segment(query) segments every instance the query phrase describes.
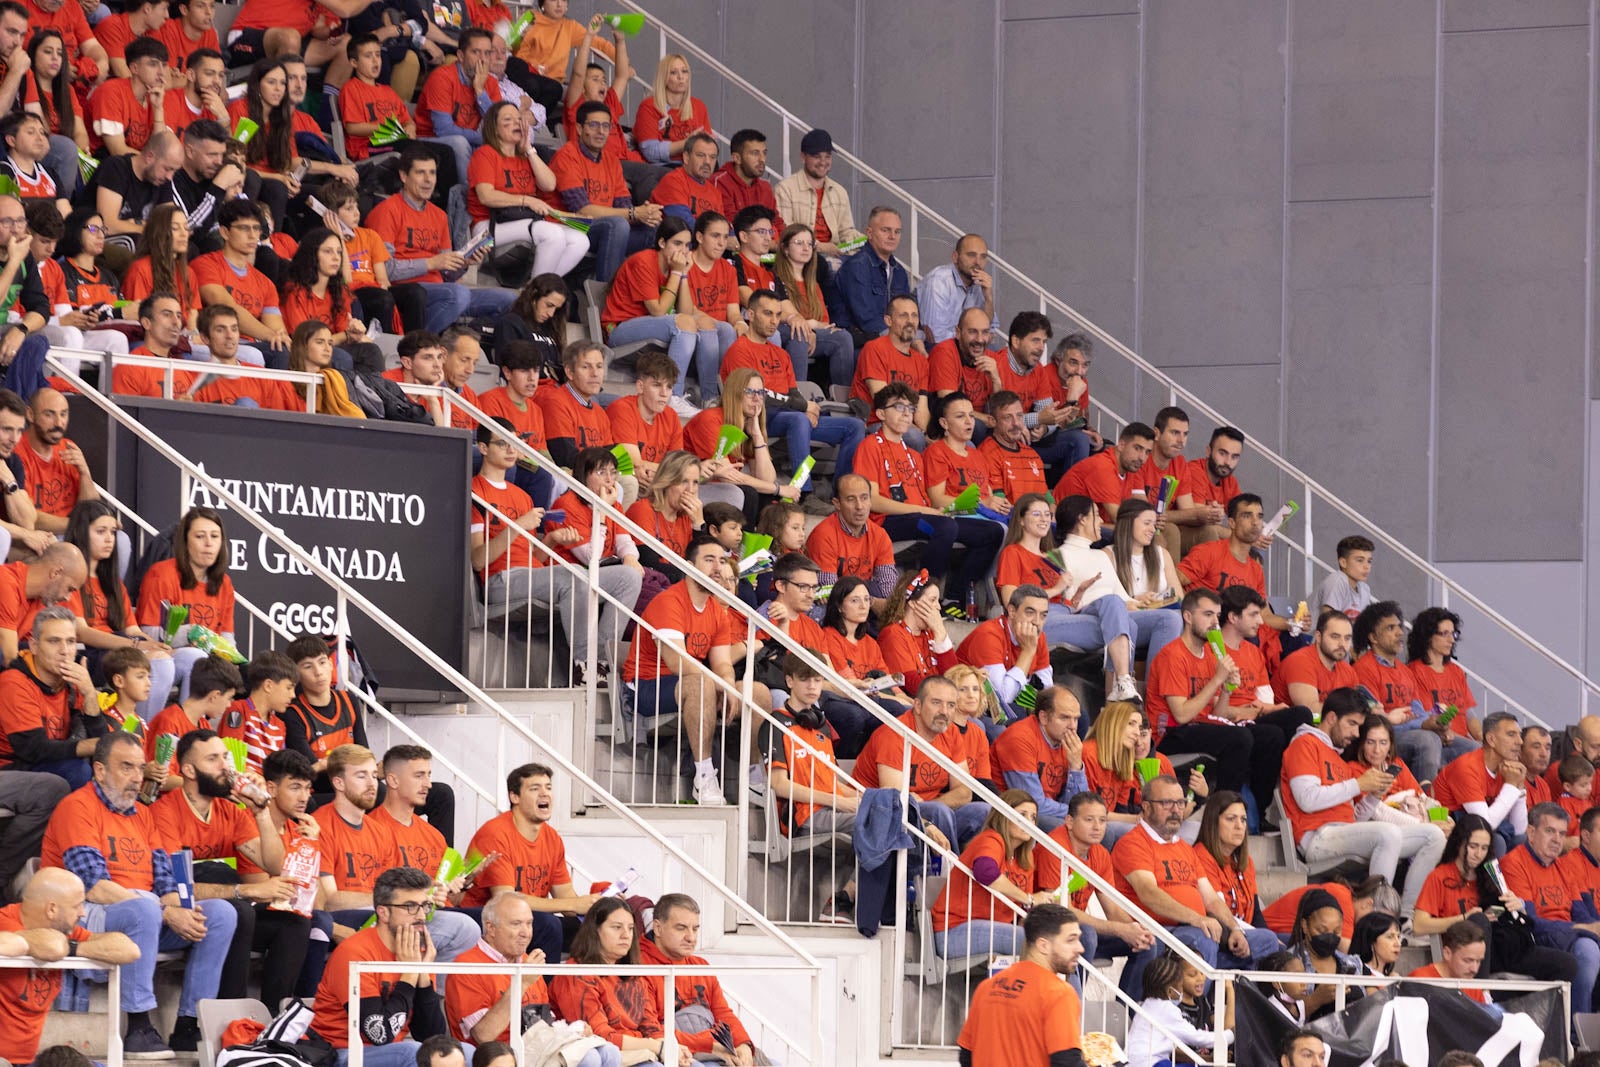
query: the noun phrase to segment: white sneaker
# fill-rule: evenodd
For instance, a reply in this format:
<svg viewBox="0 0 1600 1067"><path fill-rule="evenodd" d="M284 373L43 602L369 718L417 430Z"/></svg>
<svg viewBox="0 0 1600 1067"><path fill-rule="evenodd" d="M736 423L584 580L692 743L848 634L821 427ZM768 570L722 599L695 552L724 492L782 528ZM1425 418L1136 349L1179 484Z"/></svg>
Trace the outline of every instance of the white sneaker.
<svg viewBox="0 0 1600 1067"><path fill-rule="evenodd" d="M697 776L694 782L693 790L695 802L699 805L706 806L728 806L718 775L714 772L708 776Z"/></svg>
<svg viewBox="0 0 1600 1067"><path fill-rule="evenodd" d="M1116 678L1113 687L1107 695L1107 701L1125 701L1140 702L1140 698L1135 680L1132 675L1121 675Z"/></svg>
<svg viewBox="0 0 1600 1067"><path fill-rule="evenodd" d="M669 402L671 409L685 422L701 414L701 409L696 406L684 396L674 395Z"/></svg>

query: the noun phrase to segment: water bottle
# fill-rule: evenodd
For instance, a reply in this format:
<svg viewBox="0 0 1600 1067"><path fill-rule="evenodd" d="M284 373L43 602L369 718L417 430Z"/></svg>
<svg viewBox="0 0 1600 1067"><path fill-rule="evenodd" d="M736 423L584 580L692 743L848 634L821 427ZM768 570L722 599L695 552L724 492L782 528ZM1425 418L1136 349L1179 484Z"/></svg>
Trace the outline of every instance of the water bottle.
<svg viewBox="0 0 1600 1067"><path fill-rule="evenodd" d="M629 867L621 878L615 881L605 892L603 896L625 898L631 888L638 878L639 872L636 867Z"/></svg>

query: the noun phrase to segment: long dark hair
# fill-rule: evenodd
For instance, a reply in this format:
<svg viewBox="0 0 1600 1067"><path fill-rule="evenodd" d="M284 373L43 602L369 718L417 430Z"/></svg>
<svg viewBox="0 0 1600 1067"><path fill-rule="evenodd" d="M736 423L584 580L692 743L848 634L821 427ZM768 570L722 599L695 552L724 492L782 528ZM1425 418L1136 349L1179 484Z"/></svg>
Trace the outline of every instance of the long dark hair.
<svg viewBox="0 0 1600 1067"><path fill-rule="evenodd" d="M1236 792L1220 790L1211 795L1203 808L1197 844L1211 854L1223 869L1230 865L1242 872L1250 861L1248 836L1240 846L1231 852L1224 852L1219 833L1220 816L1231 806L1245 804L1242 796Z"/></svg>
<svg viewBox="0 0 1600 1067"><path fill-rule="evenodd" d="M558 349L565 346L568 312L572 304L572 294L562 277L558 274L546 272L532 277L519 292L510 310L521 317L527 324L531 332L552 341ZM536 305L540 300L554 293L560 293L564 299L562 306L556 310L548 323L536 322Z"/></svg>
<svg viewBox="0 0 1600 1067"><path fill-rule="evenodd" d="M640 965L640 924L626 900L618 897L604 897L591 907L573 938L569 953L571 960L579 965L604 965L610 963L602 957L598 930L615 911L628 911L634 920L634 937L628 952L616 964L621 965Z"/></svg>
<svg viewBox="0 0 1600 1067"><path fill-rule="evenodd" d="M1362 750L1367 739L1374 730L1381 729L1387 732L1390 744L1389 766L1399 762L1393 725L1381 715L1371 714L1364 720L1357 735L1346 748L1342 755L1346 762L1363 762Z"/></svg>
<svg viewBox="0 0 1600 1067"><path fill-rule="evenodd" d="M115 549L107 559L91 564L88 578L97 580L106 604L107 624L113 632L120 634L130 622L124 615L123 584L119 575ZM104 517L118 518L116 510L99 500L89 500L76 503L69 515L63 540L80 548L86 561L90 559L90 529L97 520ZM81 591L82 605L86 616L92 616L92 596L87 579Z"/></svg>
<svg viewBox="0 0 1600 1067"><path fill-rule="evenodd" d="M338 236L328 229L320 227L308 232L302 237L295 253L287 266L283 286L285 299L289 290L297 288L310 292L321 278L318 260L321 246L329 239L342 242ZM327 279L327 293L331 302L330 320L337 321L349 308L349 298L342 272L337 271Z"/></svg>
<svg viewBox="0 0 1600 1067"><path fill-rule="evenodd" d="M171 220L178 212L177 206L169 202L152 208L135 248L135 258L149 258L153 293L173 293L187 313L190 296L189 273L187 267L187 256L177 254L172 245Z"/></svg>
<svg viewBox="0 0 1600 1067"><path fill-rule="evenodd" d="M258 61L251 67L247 83L246 96L248 117L261 128L246 146L246 160L253 164L264 164L272 170L280 172L286 171L293 156L293 107L288 97L286 68L280 58L266 58ZM278 106L268 112L260 91L261 80L273 70L283 71L285 81L285 93Z"/></svg>
<svg viewBox="0 0 1600 1067"><path fill-rule="evenodd" d="M833 629L842 634L846 634L846 624L842 614L843 601L858 588L865 587L868 583L856 576L845 576L837 579L827 602L822 625ZM858 637L865 633L864 625Z"/></svg>
<svg viewBox="0 0 1600 1067"><path fill-rule="evenodd" d="M1154 506L1136 498L1130 498L1119 505L1112 545L1114 568L1125 589L1131 592L1133 588L1131 562L1136 550L1132 530L1133 524L1143 513L1154 510ZM1159 539L1152 539L1151 543L1138 551L1143 557L1149 592L1158 592L1165 584Z"/></svg>
<svg viewBox="0 0 1600 1067"><path fill-rule="evenodd" d="M73 132L74 106L69 76L72 58L60 31L53 28L45 28L36 32L28 43L27 52L30 62L29 77L34 81L39 99L45 110L44 118L47 132L55 132L50 129L51 115L55 116L59 133L70 138ZM40 81L37 52L42 43L49 37L55 37L62 47L62 65L56 76L48 85Z"/></svg>
<svg viewBox="0 0 1600 1067"><path fill-rule="evenodd" d="M1455 816L1453 829L1447 840L1440 864L1458 865L1472 834L1480 831L1488 834L1491 846L1494 839L1494 830L1484 817L1470 813L1462 813ZM1492 847L1484 861L1473 872L1480 895L1480 904L1489 904L1498 900L1498 894L1489 880L1488 860L1493 858Z"/></svg>
<svg viewBox="0 0 1600 1067"><path fill-rule="evenodd" d="M1364 963L1371 965L1375 964L1374 946L1376 941L1391 929L1401 926L1399 919L1386 913L1374 911L1364 916L1356 922L1350 942L1350 954ZM1386 969L1382 973L1393 973Z"/></svg>
<svg viewBox="0 0 1600 1067"><path fill-rule="evenodd" d="M207 569L205 585L207 595L215 596L219 593L222 582L227 576L227 565L228 553L226 531L221 515L211 507L192 507L181 519L174 541L174 556L180 587L186 590L195 588L198 583L193 574L193 566L189 556L187 538L196 521L208 520L216 524L223 535L223 547L214 563Z"/></svg>

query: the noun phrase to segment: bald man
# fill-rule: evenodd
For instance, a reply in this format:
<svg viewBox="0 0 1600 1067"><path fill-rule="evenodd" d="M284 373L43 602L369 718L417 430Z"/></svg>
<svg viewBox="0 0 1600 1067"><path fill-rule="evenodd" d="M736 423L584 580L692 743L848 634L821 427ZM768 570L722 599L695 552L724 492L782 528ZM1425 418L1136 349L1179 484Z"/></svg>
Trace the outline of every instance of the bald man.
<svg viewBox="0 0 1600 1067"><path fill-rule="evenodd" d="M63 868L41 868L26 885L20 902L0 909L0 957L29 956L46 963L73 956L115 965L135 962L139 957L139 949L127 935L117 932L93 934L80 924L85 912L85 890L80 878ZM48 1013L62 985L63 970L0 969L0 1055L13 1063L28 1063L34 1060Z"/></svg>
<svg viewBox="0 0 1600 1067"><path fill-rule="evenodd" d="M19 650L19 629L38 607L56 604L66 600L70 593L84 585L88 576L87 563L77 546L52 540L41 554L30 561L10 563L0 567L0 656L4 665L9 665L17 658Z"/></svg>
<svg viewBox="0 0 1600 1067"><path fill-rule="evenodd" d="M29 405L28 428L21 446L16 449L26 473L26 488L35 508L35 528L56 535L64 534L72 508L79 502L100 499L82 450L66 437L70 412L66 397L54 388L44 388L35 393Z"/></svg>
<svg viewBox="0 0 1600 1067"><path fill-rule="evenodd" d="M1568 754L1579 754L1592 763L1600 762L1600 716L1591 715L1582 717L1568 732ZM1551 796L1559 797L1564 789L1557 773L1561 760L1552 758L1549 768L1544 777L1550 786Z"/></svg>

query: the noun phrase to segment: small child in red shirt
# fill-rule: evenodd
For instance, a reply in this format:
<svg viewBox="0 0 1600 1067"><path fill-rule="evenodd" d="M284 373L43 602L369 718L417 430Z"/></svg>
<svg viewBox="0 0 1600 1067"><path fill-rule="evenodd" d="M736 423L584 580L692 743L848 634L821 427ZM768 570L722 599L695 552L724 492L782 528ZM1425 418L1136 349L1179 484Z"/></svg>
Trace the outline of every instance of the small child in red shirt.
<svg viewBox="0 0 1600 1067"><path fill-rule="evenodd" d="M1593 804L1592 796L1595 773L1595 766L1583 756L1573 753L1564 758L1558 766L1558 776L1564 789L1557 801L1568 813L1572 820L1572 827L1576 827L1583 815Z"/></svg>

